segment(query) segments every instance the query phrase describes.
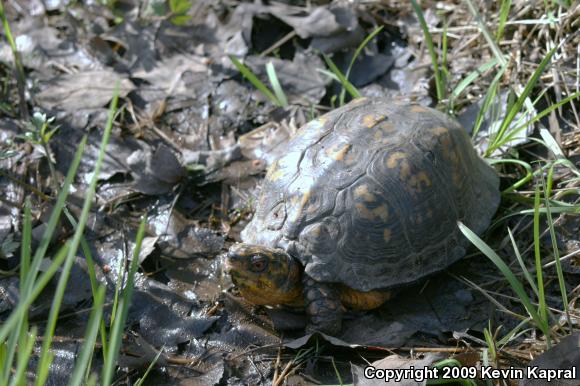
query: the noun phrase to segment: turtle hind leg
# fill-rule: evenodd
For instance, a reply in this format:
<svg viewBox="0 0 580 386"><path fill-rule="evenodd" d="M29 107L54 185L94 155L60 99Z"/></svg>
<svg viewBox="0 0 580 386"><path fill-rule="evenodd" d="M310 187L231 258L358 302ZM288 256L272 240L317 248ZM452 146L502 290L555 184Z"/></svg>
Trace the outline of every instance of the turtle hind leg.
<svg viewBox="0 0 580 386"><path fill-rule="evenodd" d="M303 279L304 287L304 295L306 310L309 319L309 323L307 327L308 332L319 331L331 335L335 335L341 331L343 310L341 302L339 291L331 284L320 283L307 276Z"/></svg>

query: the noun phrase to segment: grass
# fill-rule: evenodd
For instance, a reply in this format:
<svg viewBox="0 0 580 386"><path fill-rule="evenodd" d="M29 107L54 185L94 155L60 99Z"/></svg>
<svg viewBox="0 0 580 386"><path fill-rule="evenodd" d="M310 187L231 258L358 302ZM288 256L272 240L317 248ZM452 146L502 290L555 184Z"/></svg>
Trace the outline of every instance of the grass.
<svg viewBox="0 0 580 386"><path fill-rule="evenodd" d="M341 90L338 96L338 106L343 106L345 102L346 92L354 99L362 97L360 93L352 83L350 82L349 77L353 67L357 59L368 44L373 39L383 30L383 26L377 28L373 31L362 41L354 52L346 72L344 75L328 55L322 54L323 57L330 71L326 70L318 70L322 73L341 84ZM333 105L337 98L336 96L332 96Z"/></svg>
<svg viewBox="0 0 580 386"><path fill-rule="evenodd" d="M348 88L349 94L354 98L358 97L359 93L353 85L348 80L353 67L357 59L368 44L373 39L384 29L381 25L368 35L359 45L355 51L352 57L346 72L343 78L339 77L342 87L341 91L339 95L339 104L340 106L344 105L345 101L345 94ZM326 63L328 64L332 62L328 56L324 56ZM334 73L338 76L339 71ZM333 64L334 69L338 70Z"/></svg>
<svg viewBox="0 0 580 386"><path fill-rule="evenodd" d="M335 80L339 82L346 91L350 94L352 98L359 98L361 95L353 84L348 80L347 76L340 71L340 70L328 55L322 55L331 72L323 70L321 72L325 74Z"/></svg>
<svg viewBox="0 0 580 386"><path fill-rule="evenodd" d="M554 213L580 214L580 205L555 199L553 186L554 169L566 167L576 181L580 174L572 162L566 159L565 154L549 131L543 128L539 130L540 138L532 137L527 139L546 148L552 155L553 160L528 160L518 157L518 153L513 151L513 140L522 135L523 131L579 99L580 92L566 90L567 96L559 98L556 90L557 102L550 102L543 110L535 111L541 98L547 99L548 93L542 78L557 68L558 64L554 58L562 56L557 52L564 49L565 39L547 45L546 53L521 85L511 81L507 89L512 96L505 107L495 103L501 93L502 88L506 89L506 77L514 65L513 58L501 51L502 44L510 23L511 0L503 0L498 4L499 10L495 32L491 33L488 27L494 23L486 22L471 0L463 0L478 27L479 32L487 44L491 58L461 78L455 86L447 83L448 79L444 76L447 66L447 23L443 23L440 39L440 52L436 53L437 47L416 1L412 0L412 5L423 31L425 45L429 53L434 74L438 102L444 102L444 90L451 89L446 108L448 113L453 114L458 103L477 82L481 82L491 76L483 96L482 104L473 125L472 135L474 139L482 136L481 129L486 119L499 122L496 128L490 127L484 155L493 166L515 168L519 177L502 191L503 203L512 201L514 210L495 221L494 227L502 226L508 218L515 216L531 216L533 224L533 239L530 256L518 248L516 237L510 228L506 227L516 264L515 269L489 245L464 225L458 224L461 231L496 267L515 295L514 301L525 310L525 316L507 308L486 291L472 283L474 287L481 291L501 309L520 320L518 326L500 337L501 328L491 330L491 324L483 331L487 347L483 349L483 362L492 365L497 365L501 350L522 335L535 336L535 343L549 349L561 336L571 332L573 328L571 321L566 281L561 265L556 235L557 231L552 217ZM542 235L547 232L551 240L550 254L555 268L555 280L563 310L555 310L549 306L547 291L554 286L546 278L545 258L542 246ZM546 3L547 15L553 15L553 7L559 6ZM566 323L560 322L553 312L558 312L565 316ZM532 196L522 190L531 186L533 191ZM579 194L572 184L569 194ZM542 332L536 337L537 330Z"/></svg>
<svg viewBox="0 0 580 386"><path fill-rule="evenodd" d="M318 69L319 71L334 80L340 83L342 88L338 96L333 96L333 101L338 99L338 106L344 105L347 91L352 98L359 98L361 95L354 85L348 80L353 67L357 59L368 44L373 39L383 30L382 26L377 28L372 32L362 41L354 52L345 74L340 70L328 55L322 54L329 70ZM271 88L268 88L250 69L234 56L230 56L230 60L242 75L245 78L268 99L275 105L281 107L289 106L288 100L279 81L272 62L266 63L266 71Z"/></svg>
<svg viewBox="0 0 580 386"><path fill-rule="evenodd" d="M280 106L288 106L288 101L278 79L273 63L271 61L266 64L266 69L268 78L277 100Z"/></svg>
<svg viewBox="0 0 580 386"><path fill-rule="evenodd" d="M230 59L235 66L242 75L245 78L258 90L265 96L275 105L280 107L284 107L288 105L287 99L282 89L276 74L273 64L269 62L266 67L267 72L270 83L272 85L273 91L270 90L250 69L234 56L230 56Z"/></svg>
<svg viewBox="0 0 580 386"><path fill-rule="evenodd" d="M0 19L2 22L4 33L12 52L14 65L16 76L19 98L19 102L20 114L23 119L27 120L29 116L25 93L25 85L26 79L24 70L18 50L4 9L4 1L0 0Z"/></svg>
<svg viewBox="0 0 580 386"><path fill-rule="evenodd" d="M579 99L580 93L565 90L567 95L538 112L540 101L552 96L548 86L558 69L557 56L563 45L557 42L543 44L547 52L531 72L518 74L505 39L515 21L509 19L515 8L510 0L501 0L496 20L485 20L471 0L463 2L478 26L482 41L479 45L488 55L482 55L482 61L454 84L450 76L449 64L454 60L451 19L444 20L439 40L428 27L417 0L412 0L412 7L417 15L434 72L436 101L452 115L459 106L474 102L470 98L482 98L482 106L473 125L473 138L480 138L487 117L499 122L495 130L491 130L484 156L500 171L515 170L516 176L502 192L505 207L512 206L495 221L493 228L505 229L506 237L513 251L513 261L509 262L504 255L460 223L460 230L495 266L509 286L510 301L518 306L506 306L491 294L486 295L499 308L519 320L518 325L502 335L502 326L492 329L491 321L483 333L485 341L481 350L483 364L498 365L503 348L524 336L537 336L536 342L548 348L572 330L569 305L570 300L557 246L554 214L580 213L580 206L563 201L554 178L555 170L565 168L578 180L580 173L569 160L549 131L540 128L540 138L529 138L549 151L553 159L540 163L515 151L512 141L530 127ZM24 209L20 264L20 302L0 329L0 385L17 385L25 382L28 365L41 331L42 341L38 362L36 384L43 384L48 377L50 364L54 358L51 347L68 276L79 246L87 260L93 301L83 343L69 385L94 384L111 385L114 381L115 371L138 264L137 256L143 235L144 221L139 228L134 256L127 268L127 277L119 276L116 284L110 324L103 320L105 289L96 278L89 247L82 235L94 196L97 177L115 113L118 98L114 97L98 159L79 219L75 219L66 208L66 200L86 143L86 137L80 142L72 164L63 184L54 188L54 208L39 246L31 251L32 227L31 203L28 199ZM354 64L364 49L382 30L380 26L367 36L355 51L344 74L327 55L323 56L328 68L320 71L341 84L340 93L332 98L339 105L344 104L348 94L352 99L361 95L349 79ZM234 56L232 62L244 77L276 106L285 107L289 103L272 62L266 64L267 85ZM58 271L60 275L49 316L44 329L28 320L28 309ZM63 212L74 229L74 236L52 255L52 263L41 272L40 264L49 254L50 241ZM27 140L45 148L49 167L53 168L49 144L54 129L49 118L33 115L32 122L35 129ZM527 216L533 225L530 250L520 250L518 236L505 222L516 216ZM13 54L19 89L24 90L24 73L1 1L0 17ZM303 365L312 352L307 350L296 355L273 381L279 383L296 368ZM186 23L190 0L170 1L171 11ZM563 306L561 311L550 307L547 293L550 281L554 282ZM555 23L554 13L559 4L545 1L547 30L550 35ZM104 365L100 374L90 373L95 353L102 353ZM494 103L506 90L512 97L505 107ZM546 269L546 253L552 260L556 275L549 275ZM435 366L462 366L458 361L445 360ZM552 241L549 250L541 248L546 232ZM556 312L566 316L566 324L557 320ZM472 385L472 380L456 379L461 384ZM483 84L481 93L471 91L479 84ZM342 385L341 375L335 365L336 377ZM10 157L11 153L1 153L0 157ZM23 92L20 101L26 108ZM528 20L539 25L542 20ZM569 192L577 193L572 184ZM28 113L21 107L21 116ZM98 339L102 348L96 350ZM51 169L53 183L57 181ZM430 380L430 384L444 383Z"/></svg>
<svg viewBox="0 0 580 386"><path fill-rule="evenodd" d="M33 254L31 248L32 220L30 199L26 200L23 222L20 265L20 298L18 303L0 328L0 385L20 385L26 383L30 356L37 343L38 327L28 321L28 310L49 282L60 272L48 319L45 327L34 380L36 385L46 384L54 354L51 350L56 324L69 276L77 251L83 240L83 234L95 193L98 176L104 160L105 153L117 109L118 87L109 110L109 117L105 129L91 181L86 191L83 207L72 237L58 251L47 268L41 273L40 268L41 262L49 256L48 249L60 217L66 209L66 200L83 153L87 140L86 135L79 144L73 160L55 203L45 231L37 248ZM102 323L105 295L105 286L97 283L93 293L93 303L86 329L84 341L69 380L68 386L94 384L99 380L100 385L110 385L116 369L116 363L133 289L134 278L138 264L138 255L145 230L145 219L143 219L138 230L134 254L120 300L115 309L118 316L111 324L108 346L100 379L91 373L90 366L97 351L95 344Z"/></svg>
<svg viewBox="0 0 580 386"><path fill-rule="evenodd" d="M446 96L446 87L444 75L439 63L439 58L436 52L432 37L422 11L416 0L411 0L411 3L416 14L425 39L425 43L430 55L435 78L436 92L437 99L440 103Z"/></svg>
<svg viewBox="0 0 580 386"><path fill-rule="evenodd" d="M536 112L540 99L546 96L546 89L536 94L542 83L541 78L556 65L554 59L563 44L552 44L528 77L521 84L513 83L506 87L506 77L512 69L514 63L508 54L502 51L502 43L510 24L511 0L501 0L494 33L473 2L469 0L464 1L491 53L491 57L459 80L455 85L449 83L448 24L444 22L439 46L436 45L418 3L412 0L412 7L416 14L424 37L424 44L429 54L434 74L436 98L440 105L446 104L446 112L453 114L471 88L479 82L484 82L491 77L485 90L481 106L473 124L472 138L479 137L485 120L498 122L497 126L491 126L487 134L487 145L484 155L492 165L503 168L516 167L520 176L502 191L503 199L512 201L517 205L517 209L496 221L496 227L511 216L531 216L533 220L533 259L530 270L526 254L519 250L515 235L510 228L506 228L518 269L514 270L494 249L463 224L457 224L465 236L495 265L525 311L526 315L520 315L516 311L504 309L520 319L518 326L500 337L501 327L493 331L490 324L483 332L487 346L484 350L484 362L497 366L502 348L519 337L536 329L540 331L545 347L551 347L564 330L550 310L546 293L546 274L543 267L541 229L544 222L550 237L558 287L568 325L568 333L572 329L566 285L556 241L556 232L552 215L556 213L580 213L580 207L552 198L554 167L566 167L579 178L580 174L572 163L568 161L552 135L545 129L540 130L541 138L528 138L549 149L556 159L541 164L516 157L510 151L513 146L512 141L533 125L556 111L580 98L580 92L572 92L541 110ZM360 93L349 80L352 67L365 46L380 32L380 27L367 36L355 52L347 70L344 74L327 55L322 55L329 69L320 71L342 85L339 96L333 96L332 103L344 104L347 92L353 99L359 97ZM510 96L506 106L496 103L503 90ZM532 198L520 191L534 183L534 193ZM271 99L280 101L280 96L273 93ZM456 380L464 384L473 384L466 380Z"/></svg>

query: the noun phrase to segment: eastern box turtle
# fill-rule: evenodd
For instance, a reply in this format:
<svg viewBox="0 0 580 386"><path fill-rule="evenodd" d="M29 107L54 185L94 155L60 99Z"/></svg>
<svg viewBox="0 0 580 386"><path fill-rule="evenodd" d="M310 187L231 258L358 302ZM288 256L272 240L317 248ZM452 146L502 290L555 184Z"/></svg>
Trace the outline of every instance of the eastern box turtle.
<svg viewBox="0 0 580 386"><path fill-rule="evenodd" d="M343 308L373 309L388 299L392 290L444 269L465 255L468 240L461 234L456 222L461 221L478 234L486 230L500 202L499 178L491 167L476 153L465 130L453 119L438 111L417 105L398 104L390 100L361 98L305 124L287 144L287 153L275 161L268 170L254 216L241 235L243 243L233 245L226 256L226 267L241 295L254 304L269 305L303 305L309 317L309 329L335 333L340 331Z"/></svg>

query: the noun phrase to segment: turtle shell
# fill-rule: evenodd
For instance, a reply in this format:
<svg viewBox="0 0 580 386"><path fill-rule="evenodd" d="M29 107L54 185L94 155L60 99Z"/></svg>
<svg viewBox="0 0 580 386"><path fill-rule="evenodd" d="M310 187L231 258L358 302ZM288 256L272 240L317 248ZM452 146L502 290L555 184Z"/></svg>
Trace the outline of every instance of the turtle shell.
<svg viewBox="0 0 580 386"><path fill-rule="evenodd" d="M305 124L287 144L287 153L273 162L267 173L253 218L241 235L245 243L283 249L302 262L308 275L317 281L340 283L361 291L394 287L410 283L447 267L465 255L468 242L459 231L456 221L461 221L478 234L487 229L499 203L499 179L494 171L475 151L466 132L455 120L435 110L417 105L402 105L387 99L369 99L361 98Z"/></svg>

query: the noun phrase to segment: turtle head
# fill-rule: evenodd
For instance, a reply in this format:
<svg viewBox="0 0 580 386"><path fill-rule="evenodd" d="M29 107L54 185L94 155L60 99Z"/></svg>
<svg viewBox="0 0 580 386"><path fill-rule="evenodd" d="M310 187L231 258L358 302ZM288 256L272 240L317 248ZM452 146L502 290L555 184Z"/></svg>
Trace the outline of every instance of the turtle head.
<svg viewBox="0 0 580 386"><path fill-rule="evenodd" d="M279 305L283 304L297 306L303 304L303 296L301 275L303 268L298 261L281 249L274 249L258 245L244 244L235 244L228 251L225 263L226 271L231 275L232 281L246 300L256 305Z"/></svg>

